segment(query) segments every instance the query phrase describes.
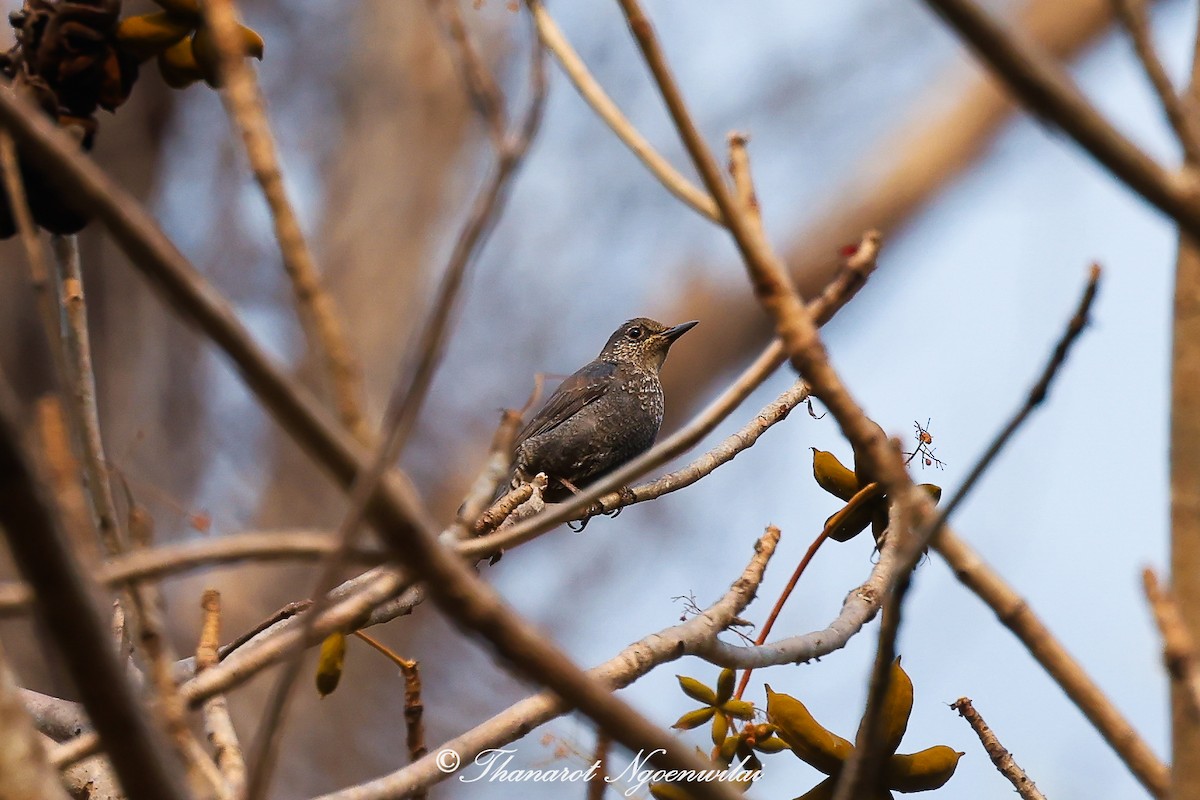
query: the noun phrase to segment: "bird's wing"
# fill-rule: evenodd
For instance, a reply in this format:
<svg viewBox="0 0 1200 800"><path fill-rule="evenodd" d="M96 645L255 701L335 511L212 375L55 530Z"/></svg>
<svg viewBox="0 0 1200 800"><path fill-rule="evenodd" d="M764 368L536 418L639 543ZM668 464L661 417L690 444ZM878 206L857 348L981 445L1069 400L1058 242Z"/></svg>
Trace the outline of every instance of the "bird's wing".
<svg viewBox="0 0 1200 800"><path fill-rule="evenodd" d="M521 431L516 440L519 443L553 429L602 396L609 387L617 368L616 363L594 360L564 380L546 403Z"/></svg>

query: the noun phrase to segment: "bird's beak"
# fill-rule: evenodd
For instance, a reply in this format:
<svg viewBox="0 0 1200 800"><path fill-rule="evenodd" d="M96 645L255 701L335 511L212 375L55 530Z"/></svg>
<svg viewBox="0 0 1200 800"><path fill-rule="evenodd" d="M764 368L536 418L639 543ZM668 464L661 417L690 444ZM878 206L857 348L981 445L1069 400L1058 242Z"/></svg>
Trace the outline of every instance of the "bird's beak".
<svg viewBox="0 0 1200 800"><path fill-rule="evenodd" d="M661 336L668 342L673 342L699 323L697 319L689 322L682 323L674 326L662 332Z"/></svg>

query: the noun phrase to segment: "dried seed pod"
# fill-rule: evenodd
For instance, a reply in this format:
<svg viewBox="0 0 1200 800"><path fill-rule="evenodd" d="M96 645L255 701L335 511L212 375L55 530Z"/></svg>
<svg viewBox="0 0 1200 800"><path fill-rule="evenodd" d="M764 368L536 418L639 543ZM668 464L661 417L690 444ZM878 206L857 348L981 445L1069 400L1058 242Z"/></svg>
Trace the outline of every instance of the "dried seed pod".
<svg viewBox="0 0 1200 800"><path fill-rule="evenodd" d="M885 764L883 782L892 789L903 793L926 791L939 788L945 784L955 772L959 760L964 753L956 751L945 745L938 745L912 754L904 755L893 755Z"/></svg>
<svg viewBox="0 0 1200 800"><path fill-rule="evenodd" d="M717 695L712 689L702 682L696 679L690 677L679 675L675 675L683 692L691 698L701 703L708 705L717 705Z"/></svg>
<svg viewBox="0 0 1200 800"><path fill-rule="evenodd" d="M140 61L145 61L158 55L190 34L196 28L189 20L166 12L158 12L149 14L130 17L122 20L116 29L116 38L121 49L132 55Z"/></svg>
<svg viewBox="0 0 1200 800"><path fill-rule="evenodd" d="M813 448L813 470L815 479L821 488L844 501L849 501L861 488L855 472L846 467L830 452Z"/></svg>
<svg viewBox="0 0 1200 800"><path fill-rule="evenodd" d="M776 727L778 734L791 748L798 757L828 775L836 774L853 749L850 742L821 726L801 702L785 694L777 693L767 686L768 705L767 714L769 721Z"/></svg>
<svg viewBox="0 0 1200 800"><path fill-rule="evenodd" d="M336 689L343 671L346 648L346 635L339 632L330 635L324 640L320 649L316 674L316 687L321 697L325 697Z"/></svg>
<svg viewBox="0 0 1200 800"><path fill-rule="evenodd" d="M709 721L715 713L716 709L711 706L703 707L683 714L672 726L674 729L687 730L693 729Z"/></svg>

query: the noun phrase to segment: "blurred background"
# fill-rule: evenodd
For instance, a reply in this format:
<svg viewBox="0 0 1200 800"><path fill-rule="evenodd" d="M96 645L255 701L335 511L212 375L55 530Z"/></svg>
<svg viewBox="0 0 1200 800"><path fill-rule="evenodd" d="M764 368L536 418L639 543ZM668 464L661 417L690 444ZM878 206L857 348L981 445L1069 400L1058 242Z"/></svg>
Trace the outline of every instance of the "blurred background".
<svg viewBox="0 0 1200 800"><path fill-rule="evenodd" d="M879 272L825 331L834 362L864 407L890 433L912 443L914 421L927 424L946 469L914 467L917 479L953 490L1005 417L1019 405L1071 313L1093 260L1106 268L1093 322L1048 399L954 520L955 528L1013 583L1165 759L1168 736L1167 696L1158 639L1139 587L1142 565L1166 568L1168 395L1173 228L1056 133L1011 110L943 25L917 1L646 1L700 128L715 147L731 129L747 132L767 230L810 294L825 283L838 249L872 225L887 231ZM717 392L763 345L769 332L728 236L671 197L599 121L553 64L545 121L501 220L463 290L455 335L403 463L441 519L449 519L483 459L501 408L523 404L536 372L569 373L593 357L613 328L633 315L702 323L676 346L665 368L669 432ZM363 361L374 425L491 158L486 132L468 105L451 58L424 2L243 0L243 15L268 41L259 71L290 189ZM687 594L706 607L738 576L765 524L779 525L784 538L748 618L759 623L836 502L811 480L811 446L851 456L833 421L798 411L735 460L692 488L592 523L579 536L562 528L509 555L483 575L584 666L599 663L640 637L678 621ZM220 355L170 315L97 228L82 240L107 452L168 540L271 528L331 529L345 500L259 409ZM1141 788L1020 645L934 556L919 569L899 645L917 697L902 753L945 742L968 753L940 798L1005 797L1011 792L948 703L966 694L1048 797L1126 798ZM174 93L146 69L129 106L103 119L95 158L148 204L183 251L231 298L261 343L303 375L310 369L266 209L216 94L200 86ZM274 797L303 798L387 773L405 764L402 681L391 666L354 640L340 691L319 702L306 677L288 722ZM988 4L1052 41L1088 94L1125 132L1160 160L1176 163L1176 149L1126 37L1108 25L1106 0L1037 0ZM428 607L372 633L421 664L429 748L530 693ZM643 134L687 175L687 160L614 3L552 3L549 8L595 75ZM166 583L178 649L194 648L202 588L223 591L227 640L308 588L312 568L269 566L213 570ZM875 625L822 662L758 671L747 697L764 704L763 682L801 698L825 725L849 738L857 727L875 644ZM0 277L0 363L28 402L49 389L51 372L17 244L5 243ZM821 550L774 630L777 637L823 628L871 567L870 542L865 537ZM462 7L516 114L524 99L529 33L523 14L496 0ZM586 723L568 717L537 730L518 745L520 767L590 764L593 735ZM694 705L676 689L675 672L711 681L717 668L692 658L660 668L621 694L664 725ZM1192 48L1196 9L1181 0L1153 5L1154 32L1171 75L1182 81ZM0 634L31 689L70 692L33 646L30 623L3 622ZM785 754L771 758L754 797L795 797L819 782L818 773ZM556 798L584 787L447 783L436 797ZM710 438L709 445L742 425L794 380L782 369ZM251 739L268 676L230 696L244 741ZM705 730L682 735L707 749ZM127 14L152 8L127 0Z"/></svg>

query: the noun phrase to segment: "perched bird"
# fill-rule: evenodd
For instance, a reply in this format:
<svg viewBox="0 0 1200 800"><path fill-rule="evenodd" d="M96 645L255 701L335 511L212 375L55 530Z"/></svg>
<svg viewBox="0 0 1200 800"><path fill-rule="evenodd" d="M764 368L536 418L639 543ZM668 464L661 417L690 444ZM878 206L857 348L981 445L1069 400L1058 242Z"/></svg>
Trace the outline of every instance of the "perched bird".
<svg viewBox="0 0 1200 800"><path fill-rule="evenodd" d="M617 468L649 449L655 441L664 415L664 398L659 373L672 343L698 323L692 320L669 328L649 318L636 318L623 323L610 337L597 358L566 379L518 435L514 447L513 486L542 472L550 479L543 498L554 503L565 499L573 492Z"/></svg>

